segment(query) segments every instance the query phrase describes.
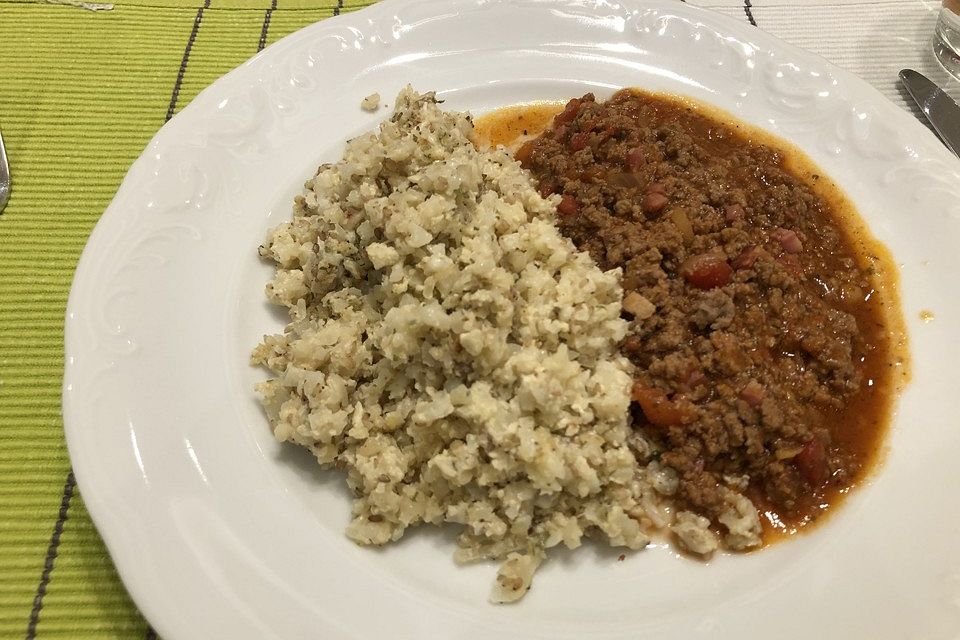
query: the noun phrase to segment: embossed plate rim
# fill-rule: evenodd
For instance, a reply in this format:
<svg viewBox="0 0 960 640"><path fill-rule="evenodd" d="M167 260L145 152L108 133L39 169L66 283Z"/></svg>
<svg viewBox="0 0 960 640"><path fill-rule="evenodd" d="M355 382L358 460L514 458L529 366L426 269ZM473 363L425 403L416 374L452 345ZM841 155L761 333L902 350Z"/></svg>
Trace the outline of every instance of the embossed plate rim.
<svg viewBox="0 0 960 640"><path fill-rule="evenodd" d="M945 274L960 267L951 250L960 236L960 166L925 129L859 79L743 23L674 2L389 0L368 9L325 21L282 40L209 87L157 134L133 166L84 249L67 307L64 417L70 453L84 499L134 600L167 640L194 637L367 637L375 633L472 637L628 637L644 632L662 637L740 637L786 611L795 612L784 637L835 636L856 630L899 638L904 630L943 634L960 599L960 568L955 557L910 553L911 519L932 517L935 504L893 479L919 477L941 486L960 486L958 473L936 470L940 457L960 452L960 442L936 408L959 352L948 329L960 309ZM359 99L376 88L387 97L407 75L444 92L452 106L481 109L523 98L569 95L589 85L639 84L707 100L799 144L853 195L879 237L891 245L909 284L904 301L916 353L925 354L901 406L901 416L924 426L923 442L898 423L886 469L822 531L750 557L717 559L705 567L654 549L618 563L595 549L547 563L528 598L518 607L492 607L483 601L493 567L455 568L445 538L419 534L384 552L356 549L340 536L347 503L329 483L316 483L300 459L279 460L252 402L242 356L265 317L257 290L265 272L246 249L268 224L288 216L290 189L310 162L334 152L342 138L374 125L376 118L359 112ZM960 517L947 512L925 533L925 550L944 551ZM898 608L838 608L852 591L865 603L882 604L901 579L913 584L898 596ZM794 607L820 589L832 594L828 602L815 601L821 616L796 616ZM923 326L912 314L925 305L934 305L938 320ZM493 65L511 62L496 76Z"/></svg>

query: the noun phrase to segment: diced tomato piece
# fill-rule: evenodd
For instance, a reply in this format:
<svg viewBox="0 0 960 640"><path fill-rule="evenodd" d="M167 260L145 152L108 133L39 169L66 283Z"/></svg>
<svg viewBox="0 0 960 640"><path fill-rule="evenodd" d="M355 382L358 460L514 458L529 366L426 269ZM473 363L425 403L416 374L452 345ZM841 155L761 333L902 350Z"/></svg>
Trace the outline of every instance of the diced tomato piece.
<svg viewBox="0 0 960 640"><path fill-rule="evenodd" d="M625 159L626 164L630 171L637 171L644 162L644 155L642 149L638 147L628 150Z"/></svg>
<svg viewBox="0 0 960 640"><path fill-rule="evenodd" d="M576 215L579 209L579 204L574 196L565 193L557 207L557 212L564 216L571 216Z"/></svg>
<svg viewBox="0 0 960 640"><path fill-rule="evenodd" d="M519 149L515 152L514 157L522 166L527 167L529 160L536 145L534 140L528 140L519 147Z"/></svg>
<svg viewBox="0 0 960 640"><path fill-rule="evenodd" d="M571 136L569 144L572 151L576 152L587 147L589 142L589 134L584 132L580 132Z"/></svg>
<svg viewBox="0 0 960 640"><path fill-rule="evenodd" d="M828 471L825 446L821 440L815 438L805 444L799 455L792 458L802 478L811 486L818 487L824 483L828 476Z"/></svg>
<svg viewBox="0 0 960 640"><path fill-rule="evenodd" d="M802 242L796 232L790 229L778 228L770 233L771 238L779 242L787 254L796 254L802 252L803 248Z"/></svg>
<svg viewBox="0 0 960 640"><path fill-rule="evenodd" d="M572 98L567 104L564 110L554 118L554 127L569 123L574 120L579 110L582 100L578 98Z"/></svg>
<svg viewBox="0 0 960 640"><path fill-rule="evenodd" d="M693 256L684 261L680 266L679 270L682 277L693 286L703 290L724 286L731 280L732 269L724 258L716 254L707 253Z"/></svg>
<svg viewBox="0 0 960 640"><path fill-rule="evenodd" d="M544 198L546 198L556 192L557 186L555 182L551 180L547 179L540 183L538 189L539 194Z"/></svg>
<svg viewBox="0 0 960 640"><path fill-rule="evenodd" d="M670 201L663 193L648 191L641 202L641 206L644 212L649 213L658 213L664 209Z"/></svg>
<svg viewBox="0 0 960 640"><path fill-rule="evenodd" d="M668 398L665 392L659 389L647 387L640 383L634 383L632 390L632 400L638 403L648 421L653 425L662 427L677 426L692 423L696 418L696 409L688 403L678 403Z"/></svg>

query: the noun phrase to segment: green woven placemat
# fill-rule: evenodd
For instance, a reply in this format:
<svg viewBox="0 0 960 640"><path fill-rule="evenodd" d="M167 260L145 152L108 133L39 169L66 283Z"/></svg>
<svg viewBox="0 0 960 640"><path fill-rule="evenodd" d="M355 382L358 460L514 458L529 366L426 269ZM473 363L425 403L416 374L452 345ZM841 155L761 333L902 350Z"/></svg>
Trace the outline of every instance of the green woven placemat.
<svg viewBox="0 0 960 640"><path fill-rule="evenodd" d="M29 2L0 0L0 123L14 178L12 197L0 220L0 638L155 638L126 594L75 486L64 441L60 409L63 356L63 316L75 265L89 234L131 164L157 129L204 87L270 43L317 20L371 4L370 0L149 0L131 0L82 6L80 0Z"/></svg>

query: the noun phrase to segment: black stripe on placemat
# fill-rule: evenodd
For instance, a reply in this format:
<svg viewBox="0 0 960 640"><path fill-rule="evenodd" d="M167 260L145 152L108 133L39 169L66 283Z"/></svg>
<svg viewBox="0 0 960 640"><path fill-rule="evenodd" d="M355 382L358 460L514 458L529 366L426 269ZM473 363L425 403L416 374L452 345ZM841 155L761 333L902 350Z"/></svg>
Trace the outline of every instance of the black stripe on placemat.
<svg viewBox="0 0 960 640"><path fill-rule="evenodd" d="M272 14L277 9L277 0L272 0L271 5L265 12L264 19L258 45L257 52L262 51L265 47Z"/></svg>
<svg viewBox="0 0 960 640"><path fill-rule="evenodd" d="M165 121L169 121L173 116L176 108L180 90L189 60L189 56L201 25L205 9L209 8L210 4L210 0L204 0L204 5L198 9L183 55L172 93L166 116Z"/></svg>
<svg viewBox="0 0 960 640"><path fill-rule="evenodd" d="M68 512L76 484L75 477L71 469L66 476L57 519L50 539L42 573L35 595L26 633L26 640L33 640L36 635L36 630L39 620L44 598L54 566L64 526L68 516Z"/></svg>
<svg viewBox="0 0 960 640"><path fill-rule="evenodd" d="M336 5L333 10L333 15L336 16L340 15L342 8L343 10L344 3L343 5L343 0L338 0Z"/></svg>
<svg viewBox="0 0 960 640"><path fill-rule="evenodd" d="M752 5L751 0L744 0L744 8L745 14L747 18L751 25L756 26L758 25L753 15L752 9Z"/></svg>
<svg viewBox="0 0 960 640"><path fill-rule="evenodd" d="M144 640L158 640L158 636L156 632L152 627L148 625Z"/></svg>

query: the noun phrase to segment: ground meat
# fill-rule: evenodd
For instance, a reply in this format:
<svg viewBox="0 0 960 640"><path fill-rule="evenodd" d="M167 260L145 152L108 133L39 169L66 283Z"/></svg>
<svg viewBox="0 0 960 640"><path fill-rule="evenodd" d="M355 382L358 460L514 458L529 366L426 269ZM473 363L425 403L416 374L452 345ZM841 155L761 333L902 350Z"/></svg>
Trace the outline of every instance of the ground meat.
<svg viewBox="0 0 960 640"><path fill-rule="evenodd" d="M700 331L709 328L715 330L729 327L733 320L736 310L733 298L729 293L721 289L713 289L702 294L692 317L692 321Z"/></svg>
<svg viewBox="0 0 960 640"><path fill-rule="evenodd" d="M571 103L550 129L523 150L524 162L538 181L542 193L561 193L565 205L559 209L559 229L605 268L623 267L624 292L635 291L657 313L624 313L634 327L621 349L637 366L633 422L659 450L662 462L678 471L678 497L688 509L715 519L723 513L726 477L749 477L749 495L787 515L824 485L855 474L857 461L835 446L831 425L849 397L861 387L863 342L855 313L863 298L840 293L870 291L869 274L862 272L825 205L804 182L788 172L778 151L743 140L735 131L689 109L639 93L622 92L603 105L588 95Z"/></svg>

